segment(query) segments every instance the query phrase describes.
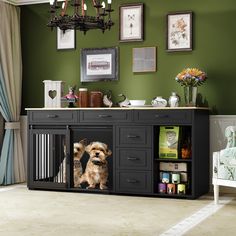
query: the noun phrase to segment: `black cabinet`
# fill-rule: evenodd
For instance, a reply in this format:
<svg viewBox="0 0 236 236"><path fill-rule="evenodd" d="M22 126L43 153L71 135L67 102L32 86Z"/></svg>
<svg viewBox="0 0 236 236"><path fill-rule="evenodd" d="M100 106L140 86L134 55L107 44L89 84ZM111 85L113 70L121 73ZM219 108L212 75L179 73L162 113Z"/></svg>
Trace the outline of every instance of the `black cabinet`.
<svg viewBox="0 0 236 236"><path fill-rule="evenodd" d="M209 188L209 120L208 109L200 108L178 108L174 109L168 108L160 109L156 108L138 109L127 108L121 109L115 108L75 109L28 109L28 144L29 148L28 163L28 188L33 189L50 189L83 192L109 193L114 194L136 194L163 197L170 197L194 199L208 192ZM106 190L100 190L99 186L92 190L85 185L74 188L73 151L73 144L81 140L87 140L87 144L94 141L99 141L107 144L112 153L107 159L109 176ZM159 140L161 126L175 126L179 127L182 140L179 144L179 150L177 158L164 158L159 156ZM174 189L168 193L160 191L160 186L164 172L169 178L169 182ZM181 152L184 144L183 140L188 140L192 154L185 159ZM81 161L83 172L90 156L86 151ZM186 187L184 192L180 185ZM167 182L163 185L170 187Z"/></svg>

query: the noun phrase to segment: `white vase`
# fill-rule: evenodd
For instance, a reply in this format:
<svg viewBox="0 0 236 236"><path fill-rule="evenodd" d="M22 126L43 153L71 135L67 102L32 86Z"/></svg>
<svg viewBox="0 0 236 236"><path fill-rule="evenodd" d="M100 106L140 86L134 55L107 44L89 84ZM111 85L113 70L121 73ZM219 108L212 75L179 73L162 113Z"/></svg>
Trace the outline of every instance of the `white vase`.
<svg viewBox="0 0 236 236"><path fill-rule="evenodd" d="M172 92L171 96L169 98L168 103L170 107L178 107L179 105L180 98L179 97L175 92Z"/></svg>

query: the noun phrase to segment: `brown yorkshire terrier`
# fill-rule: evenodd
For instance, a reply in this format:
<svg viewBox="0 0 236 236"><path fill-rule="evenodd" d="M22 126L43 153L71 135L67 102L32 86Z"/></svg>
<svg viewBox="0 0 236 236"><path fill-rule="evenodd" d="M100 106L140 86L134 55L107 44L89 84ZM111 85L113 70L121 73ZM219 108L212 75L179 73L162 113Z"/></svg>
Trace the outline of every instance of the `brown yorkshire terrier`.
<svg viewBox="0 0 236 236"><path fill-rule="evenodd" d="M88 161L86 166L85 173L81 176L80 181L80 183L86 182L90 185L86 188L89 188L94 189L98 183L101 190L107 189L106 182L107 184L108 174L108 164L106 158L112 154L111 150L109 150L107 145L105 143L97 142L93 142L86 146L85 150L89 155L90 157Z"/></svg>
<svg viewBox="0 0 236 236"><path fill-rule="evenodd" d="M73 163L74 181L74 187L80 187L80 177L81 177L83 172L82 168L81 161L80 161L85 151L85 146L86 141L84 140L79 141L81 142L77 142L73 144L73 154L74 152ZM61 183L66 183L66 159L65 157L59 168L59 171L56 178L55 179L56 182Z"/></svg>

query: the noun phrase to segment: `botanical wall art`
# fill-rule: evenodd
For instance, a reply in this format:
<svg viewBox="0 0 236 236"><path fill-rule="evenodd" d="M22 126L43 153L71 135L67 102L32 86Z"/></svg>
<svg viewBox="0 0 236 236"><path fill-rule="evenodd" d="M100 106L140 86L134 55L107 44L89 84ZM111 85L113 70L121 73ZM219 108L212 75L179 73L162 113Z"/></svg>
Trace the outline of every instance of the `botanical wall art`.
<svg viewBox="0 0 236 236"><path fill-rule="evenodd" d="M58 50L65 49L75 49L75 30L67 30L63 32L63 31L58 28L57 29L57 48Z"/></svg>
<svg viewBox="0 0 236 236"><path fill-rule="evenodd" d="M88 82L104 80L118 80L118 49L119 48L116 47L112 48L86 48L81 50L81 82Z"/></svg>
<svg viewBox="0 0 236 236"><path fill-rule="evenodd" d="M119 39L121 42L132 41L143 41L143 7L144 7L143 3L139 3L135 4L131 4L125 5L120 6L120 32Z"/></svg>
<svg viewBox="0 0 236 236"><path fill-rule="evenodd" d="M192 12L187 11L189 12L179 12L171 13L167 14L167 51L191 51L192 49Z"/></svg>

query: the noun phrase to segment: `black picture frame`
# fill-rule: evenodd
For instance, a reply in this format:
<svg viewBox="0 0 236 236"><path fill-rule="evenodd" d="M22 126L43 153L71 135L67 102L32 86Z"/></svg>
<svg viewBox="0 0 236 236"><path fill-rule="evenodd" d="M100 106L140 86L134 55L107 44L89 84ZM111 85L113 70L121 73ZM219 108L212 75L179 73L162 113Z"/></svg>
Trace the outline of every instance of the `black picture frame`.
<svg viewBox="0 0 236 236"><path fill-rule="evenodd" d="M193 12L191 11L182 11L178 12L172 12L168 13L166 19L167 21L166 26L167 24L166 31L166 49L168 52L185 51L192 51L193 49L193 44L192 40L193 38L192 34L193 30L192 24L193 18Z"/></svg>
<svg viewBox="0 0 236 236"><path fill-rule="evenodd" d="M57 28L57 33L56 31L57 37L57 50L70 50L75 49L75 45L76 39L75 35L75 30L67 30L63 32L58 26Z"/></svg>
<svg viewBox="0 0 236 236"><path fill-rule="evenodd" d="M119 41L122 42L143 41L144 39L144 4L142 3L137 3L133 4L129 4L121 5L119 8Z"/></svg>
<svg viewBox="0 0 236 236"><path fill-rule="evenodd" d="M109 48L87 48L81 49L81 82L86 82L107 81L114 81L118 80L118 47L111 47Z"/></svg>

